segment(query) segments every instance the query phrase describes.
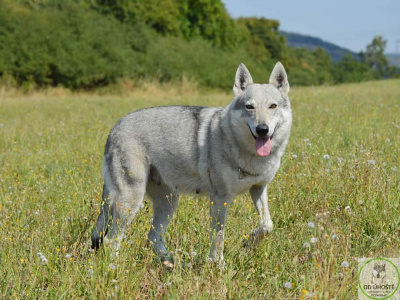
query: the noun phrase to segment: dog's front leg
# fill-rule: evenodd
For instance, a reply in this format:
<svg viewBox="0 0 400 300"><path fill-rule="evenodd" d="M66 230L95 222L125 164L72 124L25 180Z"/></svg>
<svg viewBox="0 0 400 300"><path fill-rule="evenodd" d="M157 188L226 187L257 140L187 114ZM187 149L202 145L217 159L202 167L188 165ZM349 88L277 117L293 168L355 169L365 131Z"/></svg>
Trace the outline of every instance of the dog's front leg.
<svg viewBox="0 0 400 300"><path fill-rule="evenodd" d="M256 243L260 241L264 236L266 234L272 232L273 228L273 223L270 215L268 203L267 185L257 186L257 185L250 188L250 193L254 204L260 216L259 227L253 230L251 236L252 241Z"/></svg>
<svg viewBox="0 0 400 300"><path fill-rule="evenodd" d="M224 256L223 258L224 242L224 236L225 224L228 206L232 198L224 197L211 197L210 208L210 214L211 224L210 233L211 247L209 255L209 259L213 262L220 264L223 262Z"/></svg>

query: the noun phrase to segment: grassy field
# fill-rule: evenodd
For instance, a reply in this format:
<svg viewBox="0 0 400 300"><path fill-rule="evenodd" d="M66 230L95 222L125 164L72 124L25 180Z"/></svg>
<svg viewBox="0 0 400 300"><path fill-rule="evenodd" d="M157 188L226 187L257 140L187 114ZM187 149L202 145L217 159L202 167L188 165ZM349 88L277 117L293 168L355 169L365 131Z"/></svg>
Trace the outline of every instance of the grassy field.
<svg viewBox="0 0 400 300"><path fill-rule="evenodd" d="M145 242L152 214L149 200L130 227L118 258L111 258L109 249L102 248L98 253L90 253L90 235L99 210L102 184L101 167L104 146L109 130L120 117L131 111L148 106L178 104L225 106L234 96L210 91L205 95L189 88L142 88L126 96L72 94L57 90L24 96L7 92L0 94L0 299L163 299L349 299L357 297L357 257L399 257L400 243L400 80L390 80L328 87L293 88L290 93L294 115L294 121L291 139L281 167L269 190L271 212L275 227L273 232L254 248L242 249L242 241L259 222L249 194L238 196L230 206L226 230L225 267L221 268L205 263L209 245L208 236L209 202L207 198L182 197L178 209L167 232L168 244L177 264L173 271L168 271L160 265ZM181 268L181 262L197 262L190 268Z"/></svg>

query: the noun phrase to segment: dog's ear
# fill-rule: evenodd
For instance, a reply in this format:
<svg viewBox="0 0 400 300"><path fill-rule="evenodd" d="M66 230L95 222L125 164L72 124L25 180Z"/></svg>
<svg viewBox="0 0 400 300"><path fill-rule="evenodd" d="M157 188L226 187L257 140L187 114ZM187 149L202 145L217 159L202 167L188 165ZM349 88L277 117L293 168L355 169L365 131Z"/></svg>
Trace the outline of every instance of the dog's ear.
<svg viewBox="0 0 400 300"><path fill-rule="evenodd" d="M233 87L233 91L235 96L239 96L243 91L246 87L248 85L253 83L253 80L250 73L246 67L243 63L241 63L238 68L236 73L234 86Z"/></svg>
<svg viewBox="0 0 400 300"><path fill-rule="evenodd" d="M281 91L282 94L287 95L289 92L290 88L286 72L283 66L280 62L277 62L271 74L269 81L269 83L273 84L277 89Z"/></svg>

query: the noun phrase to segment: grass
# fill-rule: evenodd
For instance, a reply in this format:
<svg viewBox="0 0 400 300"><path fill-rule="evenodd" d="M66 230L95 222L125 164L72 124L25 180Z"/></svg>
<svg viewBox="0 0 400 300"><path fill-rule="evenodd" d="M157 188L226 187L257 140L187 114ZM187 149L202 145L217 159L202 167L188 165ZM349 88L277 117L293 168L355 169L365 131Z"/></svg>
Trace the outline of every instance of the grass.
<svg viewBox="0 0 400 300"><path fill-rule="evenodd" d="M251 249L242 249L242 240L259 222L249 194L238 196L230 206L226 230L225 268L221 269L205 262L209 246L208 236L209 202L207 198L183 197L167 232L168 245L178 263L174 271L168 271L159 264L145 242L152 212L149 200L130 227L118 258L112 259L107 248L95 254L89 251L91 231L98 213L102 186L101 166L103 149L109 130L120 117L133 110L149 106L173 104L224 106L232 99L231 94L191 92L190 88L158 89L143 87L126 96L72 94L63 92L39 93L27 95L0 93L0 297L6 299L143 299L147 298L194 299L300 299L349 299L357 297L357 257L396 257L400 249L400 181L400 93L398 80L383 81L327 87L293 88L290 94L294 113L294 121L291 139L281 167L269 190L271 212L275 228L260 244ZM192 268L181 268L181 262L200 262ZM349 267L342 267L342 262L349 262ZM314 236L316 243L309 242Z"/></svg>

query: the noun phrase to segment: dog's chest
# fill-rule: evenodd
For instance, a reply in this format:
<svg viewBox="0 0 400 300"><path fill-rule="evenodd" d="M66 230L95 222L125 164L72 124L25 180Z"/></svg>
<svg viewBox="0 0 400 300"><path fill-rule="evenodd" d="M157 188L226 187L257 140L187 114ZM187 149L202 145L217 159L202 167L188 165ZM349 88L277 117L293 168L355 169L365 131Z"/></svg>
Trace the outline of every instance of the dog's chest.
<svg viewBox="0 0 400 300"><path fill-rule="evenodd" d="M255 185L262 185L267 184L272 181L275 174L279 167L279 164L269 164L261 168L256 168L246 169L241 167L237 167L236 169L230 170L229 174L226 174L229 184L234 192L238 194L245 192Z"/></svg>

